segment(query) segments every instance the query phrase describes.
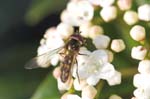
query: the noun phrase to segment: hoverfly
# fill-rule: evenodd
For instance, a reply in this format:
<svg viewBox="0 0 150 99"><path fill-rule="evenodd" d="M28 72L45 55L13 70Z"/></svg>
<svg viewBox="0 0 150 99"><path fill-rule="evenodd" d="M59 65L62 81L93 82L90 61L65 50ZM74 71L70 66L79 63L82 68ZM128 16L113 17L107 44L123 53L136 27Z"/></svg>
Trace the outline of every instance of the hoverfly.
<svg viewBox="0 0 150 99"><path fill-rule="evenodd" d="M77 60L76 58L78 54L79 56L79 51L81 46L83 46L85 41L83 37L80 35L79 31L79 27L78 27L76 28L75 29L75 33L70 36L67 42L64 46L54 50L50 51L47 52L34 58L25 65L25 68L30 69L36 68L38 67L42 67L42 65L50 65L50 60L54 54L58 53L63 57L63 60L60 61L61 71L61 75L60 77L62 82L65 83L68 79L71 73L71 69L75 63L76 64L77 64ZM41 61L41 64L37 64L37 60L43 59L41 58L44 58L44 61ZM60 51L62 53L59 53ZM77 75L78 77L78 74Z"/></svg>

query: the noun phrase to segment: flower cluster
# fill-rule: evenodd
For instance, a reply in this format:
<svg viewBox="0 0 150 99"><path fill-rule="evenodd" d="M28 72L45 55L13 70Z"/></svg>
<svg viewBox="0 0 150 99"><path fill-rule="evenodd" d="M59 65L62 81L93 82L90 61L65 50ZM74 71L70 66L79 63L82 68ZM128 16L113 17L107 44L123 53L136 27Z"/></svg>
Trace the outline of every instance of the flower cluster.
<svg viewBox="0 0 150 99"><path fill-rule="evenodd" d="M97 89L94 87L102 80L106 80L110 86L122 83L121 82L121 73L117 71L111 62L112 62L114 57L112 52L117 53L123 51L126 47L124 41L121 39L115 39L111 40L110 36L105 35L105 30L100 25L93 22L95 14L98 8L100 8L99 14L99 18L107 23L116 19L118 11L117 7L118 5L119 11L124 11L123 18L124 22L129 25L133 26L130 31L130 36L136 41L141 42L145 41L146 31L144 27L140 25L134 25L140 20L147 22L150 21L150 5L146 4L139 7L137 12L130 9L132 5L132 0L117 0L116 5L114 7L115 0L70 0L67 5L66 9L63 10L60 17L61 18L61 22L58 26L49 28L44 35L44 37L41 41L38 50L38 55L40 55L51 50L50 52L52 53L51 57L47 56L48 57L42 57L38 60L38 64L47 63L40 67L48 67L47 60L50 60L49 63L54 66L58 65L58 61L62 61L62 57L57 49L61 49L67 42L69 38L74 32L74 27L79 27L80 34L85 38L91 40L90 44L92 44L93 48L87 48L84 46L80 48L79 54L76 58L77 64L73 64L71 68L71 74L67 82L63 83L60 78L61 74L61 70L60 66L55 68L53 75L57 80L58 86L59 91L69 91L62 95L61 99L94 99L97 93ZM147 83L150 81L150 60L146 60L145 58L148 53L148 49L144 46L140 45L141 46L136 46L132 48L131 54L132 58L140 60L138 71L139 69L140 74L136 74L134 78L134 84L137 88L134 92L135 97L133 98L140 99L150 99L149 93L150 91L150 84ZM73 92L69 93L70 89L72 90L81 92L81 95L75 94ZM122 99L118 96L113 96L109 99ZM90 46L87 42L87 46Z"/></svg>
<svg viewBox="0 0 150 99"><path fill-rule="evenodd" d="M56 27L52 27L48 29L44 35L44 37L41 41L40 44L41 44L38 49L38 55L45 53L50 51L51 56L44 57L37 60L38 64L47 63L40 67L48 67L47 62L49 58L49 63L54 66L56 66L60 60L61 62L62 60L62 56L58 53L62 53L58 50L56 49L61 49L66 43L69 38L74 32L74 26L78 26L82 36L85 38L91 39L92 42L89 44L93 44L94 48L88 50L85 46L79 49L81 50L78 52L82 54L76 57L77 61L77 64L72 65L71 74L71 78L70 76L67 82L63 83L60 78L61 74L60 66L55 68L55 69L53 73L54 76L57 80L58 84L58 88L60 91L69 90L72 88L76 91L80 91L81 92L81 96L77 95L73 93L66 93L60 98L63 99L94 99L97 93L97 89L94 87L102 80L106 80L110 86L118 84L122 83L121 82L121 73L117 71L111 63L113 60L113 52L120 52L125 49L125 45L122 39L115 39L111 41L110 37L104 34L105 33L103 28L99 25L92 23L93 18L94 20L95 7L97 6L101 8L102 8L99 13L99 15L103 20L105 22L109 22L117 18L117 10L116 6L113 5L115 1L116 0L71 0L67 5L66 9L61 13L61 23ZM125 19L129 17L135 16L135 13L131 11L131 16L129 11L127 14L126 12ZM122 3L127 3L126 1L122 2L122 0L119 0L118 3L119 8ZM126 5L125 4L123 10L131 8ZM136 22L137 21L133 21L128 24L132 24ZM109 45L110 47L112 49L109 49ZM88 42L87 45L88 47Z"/></svg>
<svg viewBox="0 0 150 99"><path fill-rule="evenodd" d="M146 4L143 4L145 5L141 5L138 9L138 11L137 13L132 11L128 12L126 12L124 18L125 22L129 25L134 25L134 26L131 28L130 33L131 38L136 41L139 42L140 45L136 46L133 47L131 51L131 56L133 59L140 60L138 68L139 73L134 75L133 85L137 88L134 92L134 97L131 99L150 99L150 84L148 83L150 78L150 62L148 49L146 39L146 30L144 26L140 25L135 25L134 24L138 21L143 21L147 22L150 21L150 5ZM130 16L130 19L127 19L129 18ZM130 20L130 23L129 21Z"/></svg>

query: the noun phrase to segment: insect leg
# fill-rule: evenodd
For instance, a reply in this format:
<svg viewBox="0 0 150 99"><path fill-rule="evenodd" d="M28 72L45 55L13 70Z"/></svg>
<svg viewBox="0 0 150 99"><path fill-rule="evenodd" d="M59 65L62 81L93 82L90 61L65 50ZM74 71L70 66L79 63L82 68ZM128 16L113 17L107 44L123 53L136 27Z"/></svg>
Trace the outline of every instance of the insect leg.
<svg viewBox="0 0 150 99"><path fill-rule="evenodd" d="M65 53L58 53L63 57L65 57Z"/></svg>
<svg viewBox="0 0 150 99"><path fill-rule="evenodd" d="M76 73L78 81L79 81L79 83L80 85L80 81L78 71L78 62L76 58L75 61L77 65Z"/></svg>
<svg viewBox="0 0 150 99"><path fill-rule="evenodd" d="M78 55L81 55L90 56L87 54L78 53Z"/></svg>

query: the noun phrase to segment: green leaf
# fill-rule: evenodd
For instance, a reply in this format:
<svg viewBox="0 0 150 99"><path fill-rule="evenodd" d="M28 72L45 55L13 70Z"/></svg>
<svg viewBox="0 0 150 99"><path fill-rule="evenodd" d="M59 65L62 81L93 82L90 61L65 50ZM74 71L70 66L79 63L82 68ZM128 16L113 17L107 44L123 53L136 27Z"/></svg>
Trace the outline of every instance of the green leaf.
<svg viewBox="0 0 150 99"><path fill-rule="evenodd" d="M57 89L57 84L56 80L52 77L52 74L49 74L45 80L39 87L35 93L32 97L31 99L59 99L60 98L60 94L58 88Z"/></svg>
<svg viewBox="0 0 150 99"><path fill-rule="evenodd" d="M39 22L44 18L49 15L55 12L55 13L60 11L65 8L66 4L66 1L68 0L54 0L56 1L50 0L33 0L33 2L30 6L30 7L25 16L25 22L29 25L35 25Z"/></svg>

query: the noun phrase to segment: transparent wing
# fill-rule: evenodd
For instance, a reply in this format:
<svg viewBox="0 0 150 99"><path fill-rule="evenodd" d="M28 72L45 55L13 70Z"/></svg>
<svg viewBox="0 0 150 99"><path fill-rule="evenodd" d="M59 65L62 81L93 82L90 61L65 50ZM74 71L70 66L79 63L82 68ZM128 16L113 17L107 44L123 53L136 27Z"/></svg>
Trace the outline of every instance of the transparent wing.
<svg viewBox="0 0 150 99"><path fill-rule="evenodd" d="M28 62L25 64L25 68L28 69L32 69L40 67L44 67L42 68L46 67L45 68L49 66L50 66L50 61L53 57L53 56L63 49L63 47L58 48L53 50L51 50L45 53L33 58Z"/></svg>

